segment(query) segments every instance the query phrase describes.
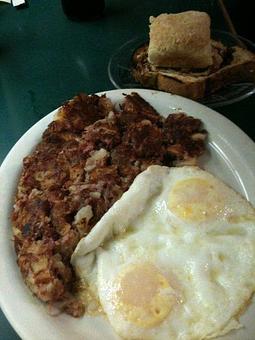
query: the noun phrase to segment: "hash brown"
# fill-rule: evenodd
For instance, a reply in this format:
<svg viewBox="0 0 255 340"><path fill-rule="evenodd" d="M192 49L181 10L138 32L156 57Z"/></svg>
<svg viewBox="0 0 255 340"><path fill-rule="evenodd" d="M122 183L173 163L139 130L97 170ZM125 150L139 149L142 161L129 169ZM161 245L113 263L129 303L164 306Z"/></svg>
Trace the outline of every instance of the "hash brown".
<svg viewBox="0 0 255 340"><path fill-rule="evenodd" d="M203 130L201 121L181 113L169 115L166 119L162 117L136 93L126 96L120 109L116 109L106 96L88 95L82 94L64 104L58 113L57 119L50 124L44 133L41 141L32 153L24 159L23 169L19 182L12 216L14 240L18 263L25 282L33 293L41 300L50 305L56 305L67 313L77 317L84 313L84 304L75 297L75 276L70 263L70 257L79 240L87 233L110 207L129 187L136 175L152 164L172 166L184 162L193 162L204 152L206 132Z"/></svg>

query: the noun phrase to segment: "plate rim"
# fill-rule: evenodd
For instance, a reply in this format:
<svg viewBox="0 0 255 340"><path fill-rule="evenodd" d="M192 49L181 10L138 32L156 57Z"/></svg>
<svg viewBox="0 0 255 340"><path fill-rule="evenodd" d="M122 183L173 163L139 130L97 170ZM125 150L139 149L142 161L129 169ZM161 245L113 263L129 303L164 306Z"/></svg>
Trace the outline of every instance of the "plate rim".
<svg viewBox="0 0 255 340"><path fill-rule="evenodd" d="M111 96L124 98L122 94L127 94L133 92L138 92L141 96L146 95L169 98L169 102L180 102L182 107L185 106L195 107L199 111L204 112L205 120L209 119L212 124L213 119L222 126L227 126L233 132L237 140L240 138L244 140L246 144L246 148L250 150L250 153L255 155L255 144L248 135L235 124L223 115L205 106L190 99L160 91L147 89L129 89L118 89L102 91L94 93L98 95L106 94L107 96ZM13 265L7 261L5 257L1 256L0 263L0 274L3 278L0 283L0 305L3 312L13 328L22 339L34 339L33 332L32 332L24 327L23 323L16 319L18 312L13 313L8 303L8 300L6 296L6 287L8 287L7 278L3 275L8 267ZM3 161L0 168L0 197L2 196L4 188L1 185L1 178L5 179L7 177L6 170L8 170L8 166L12 159L13 155L15 155L26 138L36 138L38 142L41 138L41 134L40 131L44 131L49 122L53 120L54 116L59 108L57 108L46 115L26 131L13 146ZM8 213L0 206L0 219L1 225L6 226L6 228L0 228L0 249L5 249L12 247L10 238L8 241L8 233L10 233L11 228ZM247 159L248 167L255 168L255 156L254 159ZM11 209L13 202L9 200L10 195L7 200L6 205ZM20 169L22 168L22 163L19 162L14 165ZM15 189L18 178L15 178L15 183L12 185ZM16 266L15 272L19 273L18 266ZM24 147L28 154L29 152L28 147ZM193 114L189 112L186 112L189 116ZM14 248L12 252L15 257ZM255 173L254 175L254 184L255 182ZM114 100L119 103L118 99ZM7 239L8 242L3 242ZM36 145L35 143L32 148Z"/></svg>

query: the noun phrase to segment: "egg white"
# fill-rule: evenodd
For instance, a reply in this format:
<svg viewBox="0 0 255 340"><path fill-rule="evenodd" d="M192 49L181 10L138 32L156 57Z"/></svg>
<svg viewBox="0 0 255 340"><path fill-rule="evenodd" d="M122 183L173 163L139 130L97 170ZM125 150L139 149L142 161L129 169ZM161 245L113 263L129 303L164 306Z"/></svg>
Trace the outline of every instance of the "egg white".
<svg viewBox="0 0 255 340"><path fill-rule="evenodd" d="M204 339L221 335L232 329L239 328L238 317L248 303L255 289L255 212L253 207L243 198L219 180L207 172L195 167L170 168L158 166L151 166L137 177L131 187L122 197L103 217L93 229L90 234L79 242L71 261L78 275L87 282L91 290L100 301L102 307L115 331L124 338L133 339ZM143 294L148 294L151 304L144 304ZM135 287L133 291L125 286L125 280ZM159 315L154 315L151 306L159 311ZM150 283L155 286L152 290L147 287ZM158 280L163 284L156 289ZM150 278L150 267L153 274ZM122 296L127 296L123 301Z"/></svg>

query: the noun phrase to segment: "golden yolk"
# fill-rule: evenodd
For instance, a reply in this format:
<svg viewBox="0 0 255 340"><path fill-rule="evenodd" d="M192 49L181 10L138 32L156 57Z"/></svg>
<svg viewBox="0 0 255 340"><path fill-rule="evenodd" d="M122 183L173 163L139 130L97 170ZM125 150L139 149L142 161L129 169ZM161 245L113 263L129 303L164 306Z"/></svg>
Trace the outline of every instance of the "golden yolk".
<svg viewBox="0 0 255 340"><path fill-rule="evenodd" d="M203 179L197 178L192 178L178 182L171 191L169 195L168 206L169 210L181 218L188 221L198 222L202 222L214 217L221 212L224 207L224 198L217 188L211 183Z"/></svg>
<svg viewBox="0 0 255 340"><path fill-rule="evenodd" d="M115 305L118 311L123 315L125 319L135 324L145 328L153 327L163 321L167 316L176 302L175 292L169 284L167 280L154 265L147 263L129 266L119 277L116 294Z"/></svg>

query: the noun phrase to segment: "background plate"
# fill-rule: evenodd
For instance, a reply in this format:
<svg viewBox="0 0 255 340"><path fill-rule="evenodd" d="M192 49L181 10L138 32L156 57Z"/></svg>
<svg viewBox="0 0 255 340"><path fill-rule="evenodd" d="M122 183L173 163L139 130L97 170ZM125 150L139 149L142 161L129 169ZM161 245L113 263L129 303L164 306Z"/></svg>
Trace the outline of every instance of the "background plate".
<svg viewBox="0 0 255 340"><path fill-rule="evenodd" d="M53 118L56 111L53 111L37 123L21 137L6 157L0 169L0 278L0 303L3 311L16 331L24 339L35 340L43 340L47 339L56 340L78 339L101 340L119 339L103 317L90 317L86 316L80 319L75 319L65 315L60 315L56 317L49 316L43 304L33 297L24 284L16 263L16 257L13 246L10 217L15 190L22 166L22 159L31 152L35 145L40 141L41 135ZM209 133L209 144L207 153L201 158L201 165L222 179L238 191L255 205L255 197L254 193L255 181L254 169L255 165L255 145L238 127L216 112L204 106L190 100L163 92L137 89L123 89L103 92L117 105L123 100L123 93L137 92L163 115L181 110L193 116L201 119ZM249 340L254 339L255 329L254 317L255 311L255 305L253 302L241 319L245 327L222 338L226 340Z"/></svg>
<svg viewBox="0 0 255 340"><path fill-rule="evenodd" d="M140 88L143 86L135 81L131 73L132 66L132 57L136 49L144 44L149 38L145 36L139 36L128 41L115 51L110 60L108 66L108 75L113 85L117 88ZM232 84L198 101L203 104L213 108L218 107L237 102L250 96L255 92L255 84L251 82L242 82L238 83ZM246 48L255 53L255 45L250 41L240 36L235 36L228 32L217 30L212 30L212 38L220 41L226 46L230 46L239 45L240 41L246 46Z"/></svg>

